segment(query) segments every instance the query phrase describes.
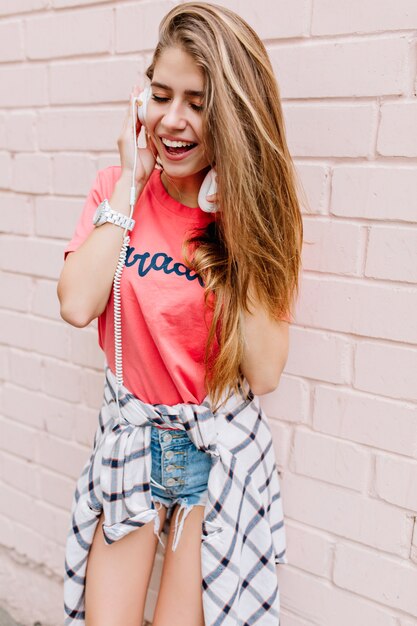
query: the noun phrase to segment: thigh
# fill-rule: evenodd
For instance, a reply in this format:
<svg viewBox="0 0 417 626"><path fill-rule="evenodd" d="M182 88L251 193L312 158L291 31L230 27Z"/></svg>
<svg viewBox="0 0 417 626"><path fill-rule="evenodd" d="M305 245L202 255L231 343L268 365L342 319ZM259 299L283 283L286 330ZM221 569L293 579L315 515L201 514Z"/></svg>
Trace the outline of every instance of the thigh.
<svg viewBox="0 0 417 626"><path fill-rule="evenodd" d="M173 512L160 582L160 587L154 614L152 626L204 626L204 620L202 602L201 543L202 524L204 512L204 506L198 505L194 506L186 518L179 543L175 551L172 550L175 523L180 505L176 505Z"/></svg>
<svg viewBox="0 0 417 626"><path fill-rule="evenodd" d="M86 619L85 626L137 626L142 624L147 591L153 566L158 540L154 532L154 521L150 522L110 545L105 544L101 526L103 519L103 513L99 520L87 562L85 597ZM166 516L166 510L165 506L160 506L159 513L160 523L162 529Z"/></svg>

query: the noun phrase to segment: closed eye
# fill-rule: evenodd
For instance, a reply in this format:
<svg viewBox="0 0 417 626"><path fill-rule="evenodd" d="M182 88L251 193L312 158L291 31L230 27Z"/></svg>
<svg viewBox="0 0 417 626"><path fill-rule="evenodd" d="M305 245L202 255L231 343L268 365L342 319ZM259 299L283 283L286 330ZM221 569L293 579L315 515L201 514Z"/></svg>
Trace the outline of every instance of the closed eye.
<svg viewBox="0 0 417 626"><path fill-rule="evenodd" d="M161 97L154 95L152 95L152 99L157 102L161 103L165 102L170 99L168 98ZM203 107L195 104L194 103L190 103L191 108L192 108L197 111L202 111L203 109Z"/></svg>

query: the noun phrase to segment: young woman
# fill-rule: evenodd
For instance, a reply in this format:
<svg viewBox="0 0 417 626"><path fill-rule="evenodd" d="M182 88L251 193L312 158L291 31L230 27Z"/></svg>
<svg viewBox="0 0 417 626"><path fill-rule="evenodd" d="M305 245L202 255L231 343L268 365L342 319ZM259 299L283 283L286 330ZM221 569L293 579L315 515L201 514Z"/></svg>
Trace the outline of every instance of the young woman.
<svg viewBox="0 0 417 626"><path fill-rule="evenodd" d="M139 626L143 620L146 595L162 526L168 535L153 626L200 626L256 624L278 626L280 606L275 564L287 562L281 498L270 429L257 397L276 388L288 354L288 324L298 285L302 239L302 225L292 161L287 147L278 88L264 45L250 26L235 13L212 3L186 2L171 9L160 24L158 44L146 73L152 93L146 112L147 147L137 148L131 114L141 90L134 88L118 145L121 165L100 170L89 194L73 238L65 250L66 259L58 287L62 318L80 328L98 318L99 343L106 356L103 404L91 454L76 485L66 549L64 591L65 625L110 626ZM121 336L115 340L113 280L128 218L132 175L137 188L120 289ZM208 198L217 211L202 210L198 202L200 186L211 168L217 175L217 193ZM96 210L103 200L119 217L98 225ZM118 380L114 344L123 340L123 381Z"/></svg>

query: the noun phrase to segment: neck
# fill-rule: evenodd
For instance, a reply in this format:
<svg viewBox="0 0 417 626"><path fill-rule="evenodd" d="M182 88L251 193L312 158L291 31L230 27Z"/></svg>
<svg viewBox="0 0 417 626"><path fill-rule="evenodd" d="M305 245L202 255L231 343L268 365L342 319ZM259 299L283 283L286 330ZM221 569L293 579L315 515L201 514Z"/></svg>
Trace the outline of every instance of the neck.
<svg viewBox="0 0 417 626"><path fill-rule="evenodd" d="M161 171L161 180L166 191L172 198L181 203L192 208L198 208L198 194L202 183L207 173L208 169L206 168L192 175L184 177L174 177L166 175L165 171Z"/></svg>

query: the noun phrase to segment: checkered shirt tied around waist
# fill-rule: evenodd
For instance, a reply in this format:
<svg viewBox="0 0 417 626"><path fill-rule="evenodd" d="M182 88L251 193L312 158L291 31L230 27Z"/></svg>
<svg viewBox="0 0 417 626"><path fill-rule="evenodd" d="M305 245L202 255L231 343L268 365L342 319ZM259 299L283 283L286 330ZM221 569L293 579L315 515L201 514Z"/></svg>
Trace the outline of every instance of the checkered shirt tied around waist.
<svg viewBox="0 0 417 626"><path fill-rule="evenodd" d="M77 481L71 508L71 522L66 544L64 582L65 626L85 626L85 578L88 555L100 515L104 511L102 530L105 543L109 545L152 520L157 532L159 520L150 489L151 459L151 425L168 425L186 431L193 444L213 457L208 482L208 501L205 507L201 539L202 593L205 626L275 626L279 625L280 603L276 564L287 564L285 531L278 473L276 467L270 428L257 396L250 392L247 399L244 394L233 394L214 414L207 396L201 404L178 404L173 406L143 403L123 385L119 389L119 411L117 405L117 378L106 364L103 404L100 412L91 455Z"/></svg>

